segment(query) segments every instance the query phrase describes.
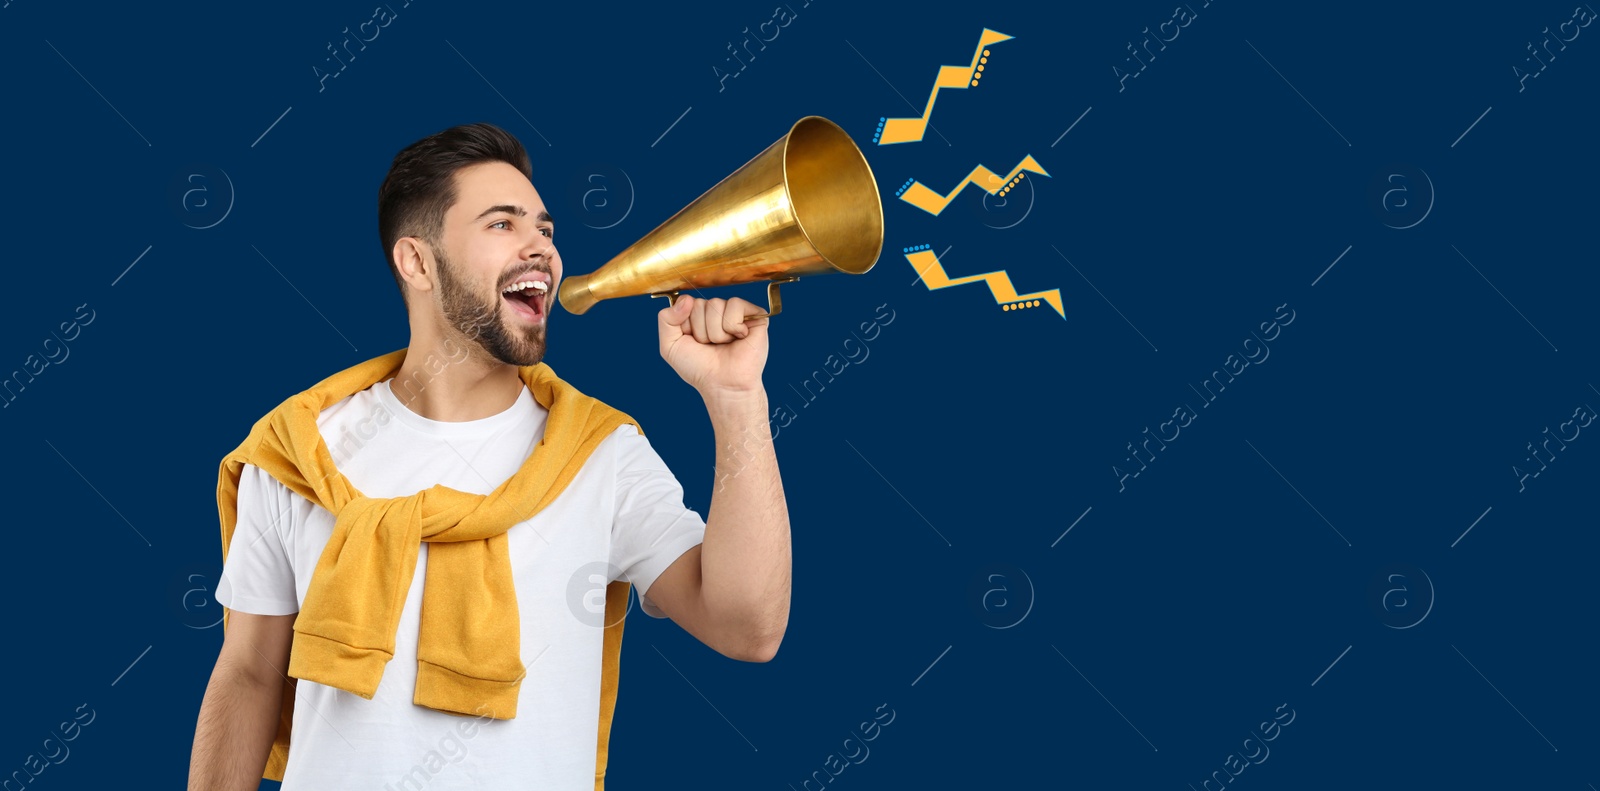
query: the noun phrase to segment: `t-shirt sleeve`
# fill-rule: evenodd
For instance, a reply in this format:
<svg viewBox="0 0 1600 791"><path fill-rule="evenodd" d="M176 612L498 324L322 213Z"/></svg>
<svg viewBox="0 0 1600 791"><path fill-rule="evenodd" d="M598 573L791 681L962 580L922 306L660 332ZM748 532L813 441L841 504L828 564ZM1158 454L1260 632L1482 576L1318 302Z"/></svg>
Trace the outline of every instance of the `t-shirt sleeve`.
<svg viewBox="0 0 1600 791"><path fill-rule="evenodd" d="M244 465L239 483L237 520L216 592L217 601L231 610L262 615L285 615L299 612L299 605L294 570L282 536L292 533L283 520L291 518L290 490L254 465Z"/></svg>
<svg viewBox="0 0 1600 791"><path fill-rule="evenodd" d="M661 573L685 552L703 542L705 523L700 514L684 505L682 486L642 434L632 424L619 427L607 441L616 444L615 483L615 517L612 532L611 562L619 571L622 579L636 586L642 609L653 618L665 618L666 614L647 598L646 594Z"/></svg>

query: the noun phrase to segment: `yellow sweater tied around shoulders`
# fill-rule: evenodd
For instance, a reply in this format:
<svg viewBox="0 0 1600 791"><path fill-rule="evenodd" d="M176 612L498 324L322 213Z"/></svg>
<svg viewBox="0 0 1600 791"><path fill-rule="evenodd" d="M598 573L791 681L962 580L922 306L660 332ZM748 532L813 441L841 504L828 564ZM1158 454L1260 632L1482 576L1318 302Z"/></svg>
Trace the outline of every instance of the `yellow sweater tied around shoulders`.
<svg viewBox="0 0 1600 791"><path fill-rule="evenodd" d="M591 452L621 424L638 424L627 415L575 389L542 363L519 368L519 376L548 414L543 437L518 471L488 495L470 494L440 485L401 498L374 498L363 495L336 468L316 421L322 410L397 374L408 350L401 349L341 371L283 402L254 425L244 442L222 460L218 490L224 561L237 523L238 487L244 464L256 466L295 493L335 515L334 531L319 559L295 624L288 675L372 698L394 652L397 628L423 541L430 543L418 638L418 671L413 703L452 714L514 719L526 667L520 655L520 623L506 532L553 502L581 469ZM618 580L607 587L595 789L603 789L629 584ZM287 764L294 699L292 688L283 698L279 728L263 777L281 782Z"/></svg>

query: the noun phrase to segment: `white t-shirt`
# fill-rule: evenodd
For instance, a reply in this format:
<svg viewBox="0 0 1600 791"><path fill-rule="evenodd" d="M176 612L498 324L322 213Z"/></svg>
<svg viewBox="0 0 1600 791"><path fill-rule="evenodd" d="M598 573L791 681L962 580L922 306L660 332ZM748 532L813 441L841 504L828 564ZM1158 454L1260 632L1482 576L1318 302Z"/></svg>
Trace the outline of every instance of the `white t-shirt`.
<svg viewBox="0 0 1600 791"><path fill-rule="evenodd" d="M601 442L563 492L536 515L507 532L520 618L522 660L528 664L514 720L494 720L448 714L413 704L419 622L429 545L424 541L397 630L393 657L372 700L306 680L298 680L289 758L282 787L287 791L340 788L424 790L481 787L593 791L600 693L605 585L616 578L633 583L643 609L654 618L665 615L644 597L658 576L682 554L703 541L704 520L684 504L681 486L648 442L632 425L623 425ZM407 496L436 484L486 495L516 472L542 436L548 412L525 387L511 409L487 418L463 422L433 422L407 409L383 381L328 408L317 418L321 432L337 467L363 495L382 498ZM335 522L334 514L296 494L255 466L246 465L240 481L237 525L215 596L222 605L241 612L278 616L298 612Z"/></svg>

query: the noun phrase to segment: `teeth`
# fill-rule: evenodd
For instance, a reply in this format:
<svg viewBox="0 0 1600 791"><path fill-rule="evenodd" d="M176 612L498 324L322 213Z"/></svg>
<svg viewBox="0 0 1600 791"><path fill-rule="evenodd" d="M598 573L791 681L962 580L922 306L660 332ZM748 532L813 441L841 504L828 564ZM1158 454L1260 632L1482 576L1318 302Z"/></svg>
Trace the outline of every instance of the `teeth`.
<svg viewBox="0 0 1600 791"><path fill-rule="evenodd" d="M534 281L531 286L542 292L547 291L548 289L548 285L542 281Z"/></svg>
<svg viewBox="0 0 1600 791"><path fill-rule="evenodd" d="M541 281L522 281L504 290L503 293L512 293L521 291L531 287L543 292L548 291L548 285Z"/></svg>

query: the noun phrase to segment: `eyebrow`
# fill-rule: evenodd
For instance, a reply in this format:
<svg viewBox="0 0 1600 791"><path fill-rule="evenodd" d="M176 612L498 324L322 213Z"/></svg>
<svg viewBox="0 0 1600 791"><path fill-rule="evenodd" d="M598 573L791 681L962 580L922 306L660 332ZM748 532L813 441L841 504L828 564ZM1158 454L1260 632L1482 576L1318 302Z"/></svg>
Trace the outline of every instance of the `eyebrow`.
<svg viewBox="0 0 1600 791"><path fill-rule="evenodd" d="M527 216L527 211L520 205L502 204L490 207L475 218L474 222L496 213L506 213L518 216ZM535 219L544 222L554 222L548 211L542 210Z"/></svg>

